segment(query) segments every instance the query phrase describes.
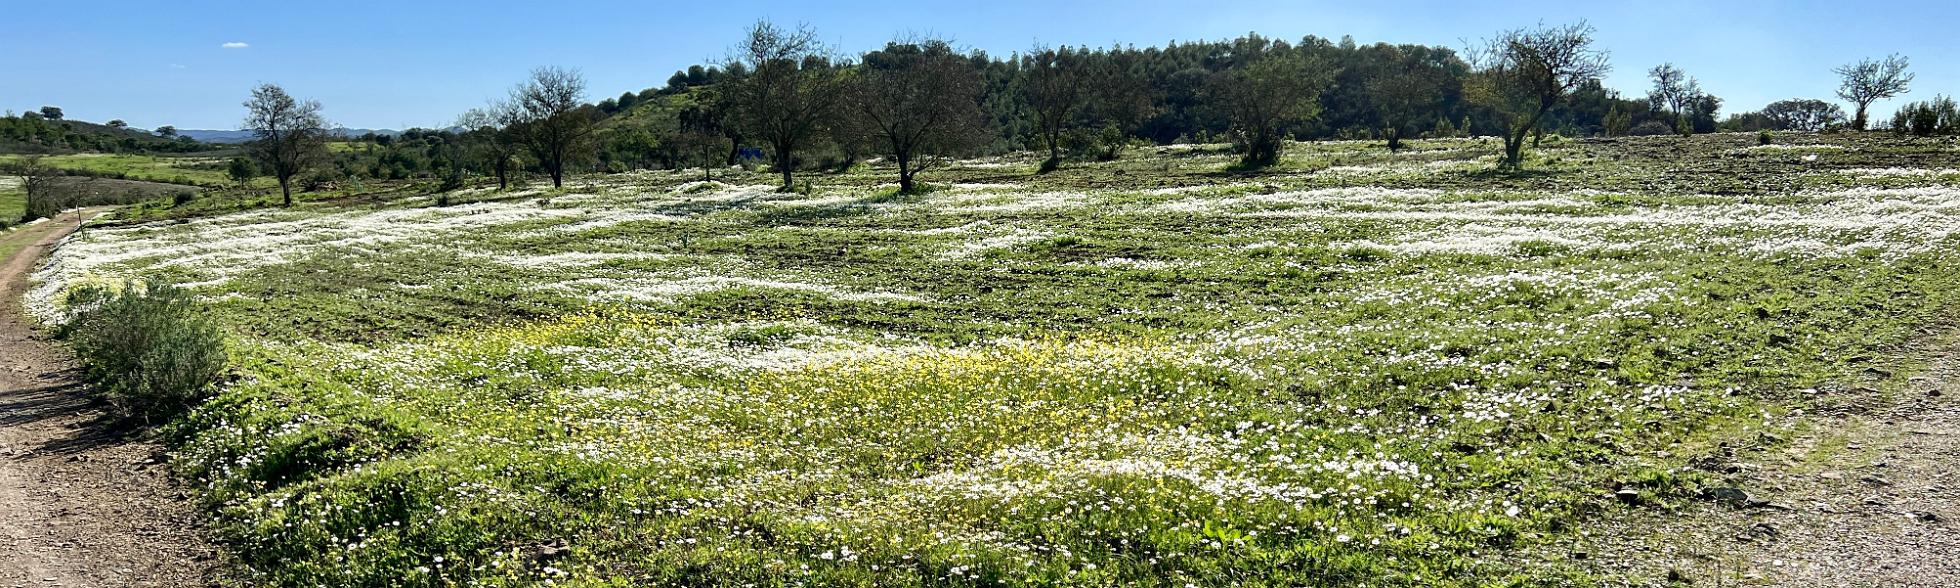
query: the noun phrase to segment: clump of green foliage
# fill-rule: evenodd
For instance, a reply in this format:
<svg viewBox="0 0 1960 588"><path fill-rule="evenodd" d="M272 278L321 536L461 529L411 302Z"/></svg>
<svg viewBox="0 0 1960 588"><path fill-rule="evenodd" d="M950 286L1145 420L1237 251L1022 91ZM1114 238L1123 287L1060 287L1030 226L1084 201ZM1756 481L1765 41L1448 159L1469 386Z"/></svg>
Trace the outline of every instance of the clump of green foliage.
<svg viewBox="0 0 1960 588"><path fill-rule="evenodd" d="M1931 100L1924 102L1915 102L1902 107L1894 116L1891 127L1895 132L1917 136L1952 135L1960 134L1960 107L1953 98L1942 96L1937 96Z"/></svg>
<svg viewBox="0 0 1960 588"><path fill-rule="evenodd" d="M162 422L182 413L206 398L226 367L225 339L215 326L197 314L192 297L172 285L150 282L131 282L119 289L91 285L74 291L67 299L75 317L64 329L86 367L86 378L121 415L142 422Z"/></svg>

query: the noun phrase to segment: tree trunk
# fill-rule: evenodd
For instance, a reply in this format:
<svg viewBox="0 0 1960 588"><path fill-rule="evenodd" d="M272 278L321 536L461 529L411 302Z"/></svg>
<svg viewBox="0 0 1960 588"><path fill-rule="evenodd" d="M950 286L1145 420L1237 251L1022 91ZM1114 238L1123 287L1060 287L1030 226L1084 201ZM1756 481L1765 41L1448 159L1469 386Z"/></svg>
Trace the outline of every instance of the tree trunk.
<svg viewBox="0 0 1960 588"><path fill-rule="evenodd" d="M900 176L900 192L904 194L911 194L914 190L913 170L909 167L909 157L902 151L896 155L897 164L899 168Z"/></svg>
<svg viewBox="0 0 1960 588"><path fill-rule="evenodd" d="M279 182L283 197L283 206L288 207L292 206L293 202L290 189L290 174L283 174L279 176Z"/></svg>
<svg viewBox="0 0 1960 588"><path fill-rule="evenodd" d="M498 162L495 167L495 171L499 185L499 191L504 191L508 189L507 172L508 162Z"/></svg>
<svg viewBox="0 0 1960 588"><path fill-rule="evenodd" d="M1043 136L1047 141L1050 153L1050 157L1040 166L1039 171L1045 173L1059 168L1061 162L1061 158L1059 148L1059 131L1053 131L1043 130Z"/></svg>
<svg viewBox="0 0 1960 588"><path fill-rule="evenodd" d="M794 191L793 174L793 168L792 164L793 158L789 150L778 146L777 151L777 166L783 178L782 192Z"/></svg>
<svg viewBox="0 0 1960 588"><path fill-rule="evenodd" d="M1522 153L1524 142L1531 132L1529 126L1507 131L1504 137L1505 154L1501 167L1514 170L1522 169Z"/></svg>
<svg viewBox="0 0 1960 588"><path fill-rule="evenodd" d="M1399 151L1403 146L1401 134L1397 128L1392 126L1386 129L1387 141L1388 139L1387 147L1392 152Z"/></svg>
<svg viewBox="0 0 1960 588"><path fill-rule="evenodd" d="M1856 114L1853 124L1853 129L1861 131L1866 130L1869 122L1868 117L1868 104L1861 103L1857 105Z"/></svg>

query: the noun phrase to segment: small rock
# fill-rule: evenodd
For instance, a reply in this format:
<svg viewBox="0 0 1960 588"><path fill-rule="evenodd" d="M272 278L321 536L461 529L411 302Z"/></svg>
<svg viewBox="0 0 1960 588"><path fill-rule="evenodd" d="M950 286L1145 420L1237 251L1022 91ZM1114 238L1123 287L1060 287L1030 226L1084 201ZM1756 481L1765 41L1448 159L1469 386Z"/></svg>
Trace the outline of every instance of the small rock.
<svg viewBox="0 0 1960 588"><path fill-rule="evenodd" d="M1739 507L1749 505L1752 501L1751 496L1745 491L1739 488L1726 486L1705 489L1701 492L1703 497L1722 503Z"/></svg>
<svg viewBox="0 0 1960 588"><path fill-rule="evenodd" d="M1892 482L1883 477L1875 475L1869 475L1861 478L1861 481L1870 484L1880 486L1888 486L1892 484Z"/></svg>
<svg viewBox="0 0 1960 588"><path fill-rule="evenodd" d="M1938 514L1928 511L1909 511L1907 514L1909 518L1923 522L1932 523L1937 523L1943 520Z"/></svg>
<svg viewBox="0 0 1960 588"><path fill-rule="evenodd" d="M1623 489L1615 492L1615 497L1621 502L1629 504L1636 504L1640 502L1641 496L1639 490L1629 489Z"/></svg>

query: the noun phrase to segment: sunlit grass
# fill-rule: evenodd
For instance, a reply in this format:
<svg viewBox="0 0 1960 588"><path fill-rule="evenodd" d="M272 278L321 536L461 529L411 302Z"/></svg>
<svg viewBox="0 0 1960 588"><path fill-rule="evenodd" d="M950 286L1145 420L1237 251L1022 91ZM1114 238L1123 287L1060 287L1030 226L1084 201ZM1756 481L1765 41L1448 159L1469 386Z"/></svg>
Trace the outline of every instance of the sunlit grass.
<svg viewBox="0 0 1960 588"><path fill-rule="evenodd" d="M447 208L415 196L347 206L320 203L103 229L64 248L43 272L29 308L55 319L64 287L138 273L187 284L238 337L239 380L177 429L179 462L259 578L277 585L1275 585L1472 586L1590 581L1574 566L1506 557L1569 536L1602 508L1668 508L1719 482L1696 458L1764 430L1765 417L1816 403L1955 306L1959 190L1942 174L1839 172L1769 149L1716 158L1749 137L1711 137L1690 144L1553 142L1528 173L1490 173L1475 141L1425 141L1398 155L1365 141L1296 146L1278 172L1238 175L1215 148L1161 148L1036 176L1027 156L962 162L928 177L938 190L897 196L878 166L818 177L812 195L775 193L767 174L659 172L588 178L565 190L461 191ZM1847 149L1861 167L1900 165Z"/></svg>

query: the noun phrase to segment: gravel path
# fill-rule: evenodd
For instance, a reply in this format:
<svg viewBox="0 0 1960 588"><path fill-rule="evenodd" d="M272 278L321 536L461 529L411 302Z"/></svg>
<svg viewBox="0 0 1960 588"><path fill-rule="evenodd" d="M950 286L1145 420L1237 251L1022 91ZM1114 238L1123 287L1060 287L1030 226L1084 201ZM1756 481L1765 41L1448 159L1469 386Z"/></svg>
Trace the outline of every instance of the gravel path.
<svg viewBox="0 0 1960 588"><path fill-rule="evenodd" d="M1889 395L1869 389L1844 391L1848 399L1810 414L1774 419L1786 425L1700 464L1728 484L1676 509L1642 509L1605 517L1553 558L1617 581L1610 586L1665 586L1891 588L1960 588L1960 400L1960 337L1930 335L1908 355L1931 358L1926 370Z"/></svg>
<svg viewBox="0 0 1960 588"><path fill-rule="evenodd" d="M0 587L44 587L203 586L212 584L220 551L201 537L197 514L169 482L161 449L152 442L126 437L85 394L65 348L46 339L20 312L19 299L33 265L47 250L76 227L73 215L0 235L0 245L25 245L18 253L0 261Z"/></svg>

